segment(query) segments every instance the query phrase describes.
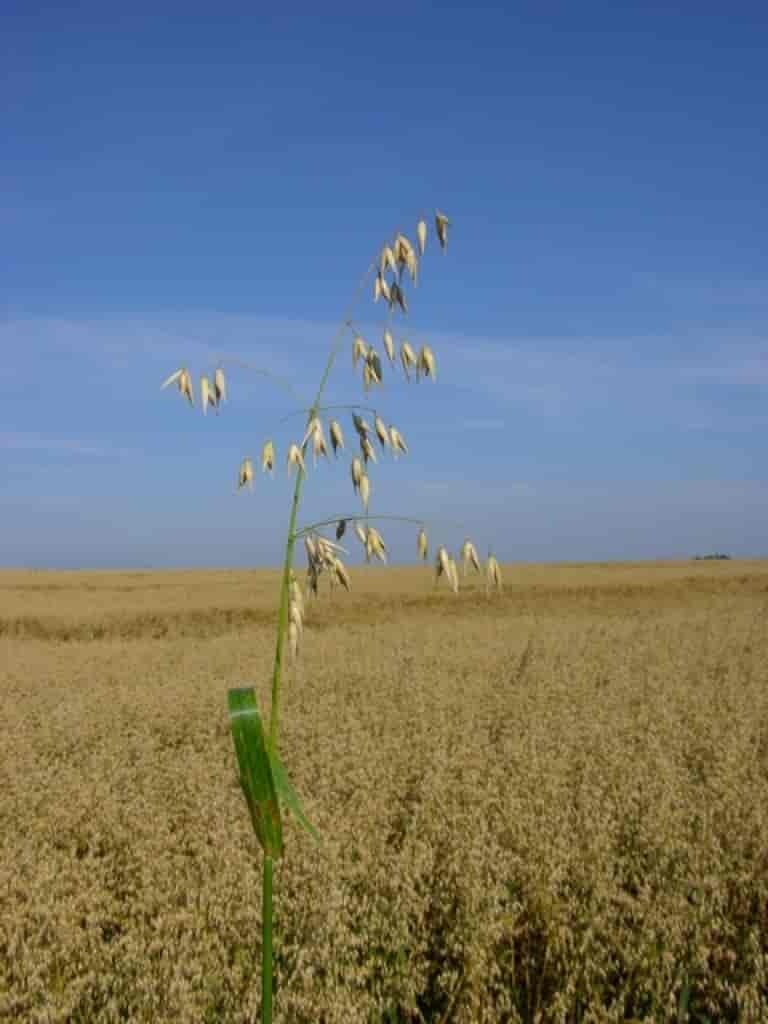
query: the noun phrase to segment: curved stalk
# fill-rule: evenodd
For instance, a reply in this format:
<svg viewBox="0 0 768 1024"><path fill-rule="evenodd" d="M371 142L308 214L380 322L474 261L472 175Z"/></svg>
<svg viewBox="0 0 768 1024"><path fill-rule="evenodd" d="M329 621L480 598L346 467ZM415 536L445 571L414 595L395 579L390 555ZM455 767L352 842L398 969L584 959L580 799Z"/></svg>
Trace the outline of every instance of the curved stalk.
<svg viewBox="0 0 768 1024"><path fill-rule="evenodd" d="M346 522L361 520L369 521L386 520L403 522L423 526L435 522L427 519L385 514L377 514L369 515L365 512L353 514L343 514L300 527L295 534L295 538L298 539L320 528L333 525L344 519ZM451 521L440 521L440 525L455 528L466 529L466 523Z"/></svg>

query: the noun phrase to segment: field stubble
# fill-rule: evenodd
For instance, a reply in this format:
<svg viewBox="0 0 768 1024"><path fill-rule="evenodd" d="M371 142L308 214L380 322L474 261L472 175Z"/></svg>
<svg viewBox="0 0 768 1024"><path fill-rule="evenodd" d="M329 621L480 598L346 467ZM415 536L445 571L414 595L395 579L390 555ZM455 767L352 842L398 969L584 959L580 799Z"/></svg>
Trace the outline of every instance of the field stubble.
<svg viewBox="0 0 768 1024"><path fill-rule="evenodd" d="M474 1021L768 1020L768 562L505 567L505 594L489 603L478 583L457 595L434 591L425 569L357 569L353 593L310 602L303 655L285 690L283 757L323 841L319 850L289 822L290 857L276 869L276 1019L287 1022ZM0 842L0 1020L39 1021L253 1021L259 998L258 853L238 786L225 700L227 687L253 682L266 709L274 641L276 570L147 573L0 572L1 737Z"/></svg>

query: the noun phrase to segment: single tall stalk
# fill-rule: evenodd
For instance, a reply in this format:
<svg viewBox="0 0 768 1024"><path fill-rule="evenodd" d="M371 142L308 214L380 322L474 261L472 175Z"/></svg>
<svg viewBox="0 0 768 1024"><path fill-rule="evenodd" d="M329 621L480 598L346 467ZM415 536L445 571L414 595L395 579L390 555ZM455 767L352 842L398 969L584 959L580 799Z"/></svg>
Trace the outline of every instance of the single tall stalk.
<svg viewBox="0 0 768 1024"><path fill-rule="evenodd" d="M305 472L298 466L290 513L281 583L276 645L272 681L268 751L273 758L278 752L278 736L283 657L288 616L290 579L296 538L296 524ZM273 860L265 854L263 864L262 893L262 1024L272 1024L272 991L273 969L272 932L272 902ZM316 396L308 415L309 423L316 415L344 333L350 317L346 316L340 325L330 350ZM361 281L353 303L364 286L371 272L372 265L366 272Z"/></svg>

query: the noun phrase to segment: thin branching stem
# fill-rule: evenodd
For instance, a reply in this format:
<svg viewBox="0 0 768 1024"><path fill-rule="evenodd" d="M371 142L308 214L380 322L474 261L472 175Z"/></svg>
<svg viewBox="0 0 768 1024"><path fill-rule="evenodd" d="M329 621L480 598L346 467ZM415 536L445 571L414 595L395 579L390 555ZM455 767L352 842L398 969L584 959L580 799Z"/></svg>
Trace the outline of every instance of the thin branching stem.
<svg viewBox="0 0 768 1024"><path fill-rule="evenodd" d="M296 540L323 527L337 524L341 520L348 522L363 520L367 521L388 520L409 523L425 527L430 524L435 525L433 521L424 519L397 515L379 514L370 515L366 512L361 513L346 513L330 518L300 527L295 534ZM466 529L466 524L459 522L440 521L440 525L459 529Z"/></svg>

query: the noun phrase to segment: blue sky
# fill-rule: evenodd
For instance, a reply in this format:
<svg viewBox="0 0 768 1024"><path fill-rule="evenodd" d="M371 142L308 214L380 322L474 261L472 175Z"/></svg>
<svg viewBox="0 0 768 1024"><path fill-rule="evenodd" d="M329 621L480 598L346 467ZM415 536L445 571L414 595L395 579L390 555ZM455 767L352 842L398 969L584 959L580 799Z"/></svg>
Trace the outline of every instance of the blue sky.
<svg viewBox="0 0 768 1024"><path fill-rule="evenodd" d="M289 398L256 374L232 367L230 403L222 415L204 418L158 385L182 361L197 374L223 355L268 367L311 394L337 324L372 254L397 225L411 230L420 211L444 208L454 221L447 255L429 242L419 287L395 335L430 341L439 359L439 381L409 384L391 373L372 403L407 436L410 456L374 468L372 511L425 517L435 538L456 547L467 533L506 560L643 558L719 550L768 555L768 236L766 103L768 12L763 4L714 5L511 4L497 7L411 4L405 9L283 3L278 14L260 4L11 5L2 15L0 262L0 565L62 566L275 564L291 493L282 462L274 480L259 478L254 495L234 493L238 461L272 435L282 451L301 425ZM303 520L357 509L344 464L311 470ZM329 401L366 403L346 345L330 382ZM379 341L382 312L366 298L353 314L366 337ZM399 561L415 556L412 531L392 527L386 534Z"/></svg>

